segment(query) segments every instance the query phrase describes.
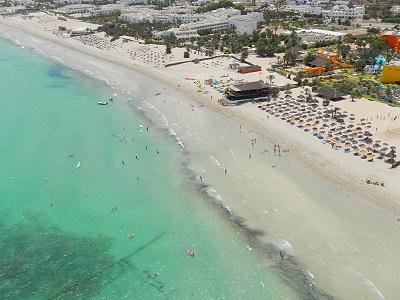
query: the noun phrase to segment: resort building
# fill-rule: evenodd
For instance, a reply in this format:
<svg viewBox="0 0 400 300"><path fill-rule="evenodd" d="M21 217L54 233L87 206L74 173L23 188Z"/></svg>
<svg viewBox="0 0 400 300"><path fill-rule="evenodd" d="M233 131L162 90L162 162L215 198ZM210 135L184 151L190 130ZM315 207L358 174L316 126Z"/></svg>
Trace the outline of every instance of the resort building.
<svg viewBox="0 0 400 300"><path fill-rule="evenodd" d="M324 10L322 15L326 18L332 18L330 19L337 18L341 18L358 19L362 19L365 13L365 7L363 6L358 6L350 7L347 5L335 5L337 6L333 6L330 10Z"/></svg>
<svg viewBox="0 0 400 300"><path fill-rule="evenodd" d="M264 18L262 13L257 12L253 12L246 15L241 15L233 16L228 19L228 24L232 27L234 27L237 32L241 34L246 34L250 35L251 34L257 29L257 24L264 21Z"/></svg>
<svg viewBox="0 0 400 300"><path fill-rule="evenodd" d="M54 0L54 4L61 5L65 5L82 4L91 4L95 1L93 0Z"/></svg>
<svg viewBox="0 0 400 300"><path fill-rule="evenodd" d="M150 6L146 6L134 7L130 6L125 8L121 10L121 14L118 18L124 22L135 23L143 22L147 21L151 22L174 23L187 23L196 22L205 19L205 16L202 14L195 14L194 11L195 11L193 6L175 6L169 7L163 10L156 10Z"/></svg>
<svg viewBox="0 0 400 300"><path fill-rule="evenodd" d="M90 14L93 16L109 16L114 15L120 13L121 10L124 6L121 4L108 4L106 5L96 6L96 8L90 11Z"/></svg>
<svg viewBox="0 0 400 300"><path fill-rule="evenodd" d="M188 24L184 24L179 27L180 30L194 30L198 31L205 30L213 30L213 31L226 29L230 26L227 20L204 20L206 21L201 21L194 23Z"/></svg>
<svg viewBox="0 0 400 300"><path fill-rule="evenodd" d="M254 101L260 100L264 100L270 97L272 92L270 85L261 80L260 81L250 82L233 85L227 88L225 95L228 100L235 102L239 102L251 100Z"/></svg>
<svg viewBox="0 0 400 300"><path fill-rule="evenodd" d="M176 29L155 33L159 36L168 35L174 33L178 38L183 39L193 37L195 31L197 33L203 30L213 30L211 31L223 30L229 28L234 28L238 32L242 34L252 34L256 29L259 22L263 21L263 14L255 12L245 15L241 15L239 10L233 9L220 9L209 13L200 15L191 15L201 17L200 21L182 24Z"/></svg>
<svg viewBox="0 0 400 300"><path fill-rule="evenodd" d="M181 30L178 28L172 28L165 31L162 31L154 33L154 36L158 37L169 36L173 34L179 40L189 40L192 38L196 38L200 36L197 32L196 30Z"/></svg>
<svg viewBox="0 0 400 300"><path fill-rule="evenodd" d="M130 5L146 5L148 4L148 0L119 0L121 1L117 1L117 3L127 5L127 6Z"/></svg>
<svg viewBox="0 0 400 300"><path fill-rule="evenodd" d="M315 2L311 2L312 4L306 3L308 4L286 6L286 10L291 11L302 14L321 15L326 19L332 19L336 18L343 19L362 19L365 13L365 6L356 6L350 7L347 5L340 4L334 6L330 9L324 9L322 4L315 5Z"/></svg>
<svg viewBox="0 0 400 300"><path fill-rule="evenodd" d="M312 43L319 42L327 40L338 40L342 38L346 35L345 33L326 30L318 29L301 29L296 31L302 43Z"/></svg>
<svg viewBox="0 0 400 300"><path fill-rule="evenodd" d="M145 15L140 13L124 13L119 16L120 20L131 23L136 23L148 21L150 22L175 23L181 22L182 23L187 23L199 21L201 19L201 15L191 14L164 14L158 13Z"/></svg>
<svg viewBox="0 0 400 300"><path fill-rule="evenodd" d="M66 14L83 14L93 10L95 7L94 5L84 4L75 4L71 5L67 5L62 7L59 11Z"/></svg>

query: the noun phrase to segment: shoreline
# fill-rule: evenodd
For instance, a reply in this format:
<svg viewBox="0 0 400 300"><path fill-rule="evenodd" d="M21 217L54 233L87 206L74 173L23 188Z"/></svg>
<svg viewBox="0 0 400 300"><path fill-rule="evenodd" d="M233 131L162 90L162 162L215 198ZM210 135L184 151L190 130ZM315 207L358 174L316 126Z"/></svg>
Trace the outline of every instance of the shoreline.
<svg viewBox="0 0 400 300"><path fill-rule="evenodd" d="M388 191L393 185L387 183L385 189L365 185L365 179L370 175L364 171L369 165L362 161L356 161L356 159L341 159L346 156L341 152L339 159L335 159L336 155L332 155L331 149L323 149L325 145L316 143L312 137L293 127L288 127L286 123L277 118L273 117L273 130L260 122L263 113L255 108L251 112L251 107L259 104L247 103L239 106L231 107L224 107L212 102L205 96L199 95L194 91L183 87L177 88L175 79L167 76L163 70L144 66L134 62L107 55L96 49L86 47L82 45L75 45L57 37L15 24L11 24L0 19L0 24L16 29L40 39L54 43L83 55L96 58L140 74L167 86L179 94L192 100L232 120L238 124L249 128L275 144L286 144L290 149L290 155L303 167L337 184L370 200L379 205L374 199L381 198L383 193L385 198L391 201L386 201L385 206L391 210L395 210L397 215L400 215L400 192L396 189ZM391 177L400 173L397 169L391 170L380 165L376 172L387 170ZM324 167L324 165L332 167L342 160L347 160L336 169ZM306 154L311 150L316 154L323 156L319 159ZM355 171L348 168L347 164L351 164L358 169ZM349 184L348 178L358 178ZM388 182L388 176L381 181ZM305 137L302 139L296 138L299 136Z"/></svg>
<svg viewBox="0 0 400 300"><path fill-rule="evenodd" d="M272 243L265 242L260 239L264 234L262 230L248 226L245 218L234 212L222 201L212 193L212 185L198 181L196 172L189 166L189 161L190 153L177 145L177 149L183 153L184 159L181 167L186 174L188 183L195 193L197 193L219 214L223 215L224 221L228 221L233 230L243 235L244 240L251 246L251 251L262 260L276 261L280 248ZM270 272L290 288L290 290L301 298L310 296L314 299L334 299L334 297L317 286L313 281L309 274L305 272L306 268L294 255L288 255L285 260L279 260L274 263L274 269L280 270L280 272L269 270L265 272ZM174 138L174 135L169 132L168 129L158 125L153 118L147 115L137 104L133 104L128 101L129 105L158 130L160 130L167 136ZM89 77L92 79L99 80L101 84L109 83L98 78ZM85 76L90 76L81 70L75 69L73 70L81 73ZM55 58L44 56L44 58L51 60ZM17 28L26 34L30 34L25 31Z"/></svg>
<svg viewBox="0 0 400 300"><path fill-rule="evenodd" d="M260 123L261 112L256 113L252 112L253 104L247 104L243 106L228 108L219 106L212 103L204 97L192 91L183 88L177 89L171 78L167 79L162 76L162 70L159 75L154 68L147 68L131 62L128 67L125 62L114 57L109 57L105 54L101 55L96 49L88 49L87 47L70 44L54 36L50 36L44 33L40 34L35 31L31 32L25 28L18 28L26 33L40 39L46 40L84 55L94 57L136 73L141 72L147 77L163 83L180 95L185 96L224 117L257 133L271 142L283 145L290 144L288 158L296 165L324 178L324 180L330 181L351 193L360 195L371 200L380 196L379 202L385 199L385 204L375 201L371 201L377 204L394 216L399 209L398 204L395 200L396 194L390 195L390 191L366 187L362 180L362 175L358 174L358 180L354 182L348 182L348 178L354 173L363 173L362 169L365 167L365 162L357 161L353 158L343 159L341 166L342 167L348 163L356 165L357 170L349 170L345 172L345 169L338 170L335 174L329 168L334 165L332 161L324 162L328 159L334 160L337 154L343 156L344 154L331 151L330 149L324 149L325 146L313 140L310 135L302 135L302 132L295 129L289 126L282 121L272 117L268 125ZM248 225L247 221L251 221L247 217L245 226L252 228L257 228L257 226ZM317 159L308 153L314 153L314 155L321 155L321 158ZM193 179L196 183L196 173L194 172ZM333 155L328 155L330 150ZM232 209L235 211L241 212L240 210ZM242 219L238 222L243 224ZM393 176L391 173L386 176ZM306 141L301 141L303 137ZM193 168L188 167L189 171ZM360 191L361 188L366 190Z"/></svg>

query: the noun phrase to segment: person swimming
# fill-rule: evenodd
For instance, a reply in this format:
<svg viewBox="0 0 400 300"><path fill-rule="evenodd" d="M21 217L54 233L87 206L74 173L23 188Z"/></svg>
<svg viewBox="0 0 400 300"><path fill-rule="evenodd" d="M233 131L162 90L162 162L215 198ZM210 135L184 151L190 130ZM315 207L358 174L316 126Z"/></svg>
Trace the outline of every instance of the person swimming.
<svg viewBox="0 0 400 300"><path fill-rule="evenodd" d="M280 250L279 253L280 256L282 260L285 258L285 251L284 250Z"/></svg>
<svg viewBox="0 0 400 300"><path fill-rule="evenodd" d="M193 251L189 250L185 253L189 256L194 257L195 255L195 253Z"/></svg>

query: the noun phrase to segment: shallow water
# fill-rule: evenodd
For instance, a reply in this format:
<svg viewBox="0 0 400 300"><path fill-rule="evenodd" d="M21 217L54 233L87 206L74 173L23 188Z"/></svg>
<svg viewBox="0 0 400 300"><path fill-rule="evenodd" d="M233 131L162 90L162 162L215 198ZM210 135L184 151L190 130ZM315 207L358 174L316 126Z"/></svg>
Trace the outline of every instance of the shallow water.
<svg viewBox="0 0 400 300"><path fill-rule="evenodd" d="M400 250L400 240L398 234L398 225L393 214L317 176L282 150L281 157L273 152L273 144L245 126L240 130L237 123L232 120L198 105L160 83L123 68L104 62L100 63L94 57L77 56L61 47L53 45L43 45L41 41L16 33L25 45L33 45L40 53L62 62L115 86L115 91L123 90L133 107L137 107L157 125L163 128L182 149L185 163L180 175L192 179L193 175L188 169L203 177L205 185L200 191L218 205L225 204L225 213L234 212L229 217L244 228L260 239L251 239L252 245L265 255L259 267L285 283L285 288L279 283L268 285L268 290L281 291L282 298L325 299L398 299L399 292L400 270L396 255ZM290 243L294 256L280 261L277 248ZM257 299L263 295L251 295L244 289L245 296L225 296L233 298L252 297ZM197 199L197 194L183 184L191 199ZM289 285L297 296L287 296ZM247 252L242 240L239 248ZM251 146L251 140L255 138L258 142ZM226 223L217 218L219 226ZM119 104L124 107L123 111L128 110L128 105ZM177 158L176 163L180 165L182 160ZM265 297L278 298L277 294ZM164 135L160 133L160 140L165 139ZM236 213L246 219L237 218ZM229 171L225 176L224 167Z"/></svg>
<svg viewBox="0 0 400 300"><path fill-rule="evenodd" d="M0 91L1 95L0 108L0 196L1 200L0 217L0 298L15 299L66 299L70 298L133 299L296 299L290 288L266 267L266 262L246 248L246 240L243 234L223 217L222 213L205 201L190 183L183 163L184 155L169 138L132 109L124 99L117 97L107 106L99 106L96 102L106 100L114 93L111 89L88 79L77 73L31 54L0 39ZM185 254L189 248L198 254L193 259ZM134 232L134 237L128 238L129 232Z"/></svg>

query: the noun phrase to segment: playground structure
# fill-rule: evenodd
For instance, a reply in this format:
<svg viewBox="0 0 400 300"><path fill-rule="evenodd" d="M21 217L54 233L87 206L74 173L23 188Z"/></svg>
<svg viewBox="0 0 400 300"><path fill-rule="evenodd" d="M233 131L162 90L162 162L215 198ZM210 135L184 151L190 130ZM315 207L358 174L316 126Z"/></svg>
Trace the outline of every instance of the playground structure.
<svg viewBox="0 0 400 300"><path fill-rule="evenodd" d="M332 66L333 71L334 70L340 68L352 68L353 66L351 63L341 60L339 54L326 50L321 49L316 56L316 58L322 59L329 62ZM327 68L323 66L317 66L315 67L308 67L304 68L305 72L310 75L314 74L323 73Z"/></svg>
<svg viewBox="0 0 400 300"><path fill-rule="evenodd" d="M318 55L317 53L316 57L318 58L326 60L330 63L335 67L346 68L350 68L354 66L350 63L342 60L340 60L340 55L336 53L325 50L320 50Z"/></svg>
<svg viewBox="0 0 400 300"><path fill-rule="evenodd" d="M396 65L386 65L384 66L383 67L382 75L381 79L382 83L393 83L400 82L400 66Z"/></svg>
<svg viewBox="0 0 400 300"><path fill-rule="evenodd" d="M306 67L305 70L307 74L311 75L325 72L326 68L327 67Z"/></svg>
<svg viewBox="0 0 400 300"><path fill-rule="evenodd" d="M381 37L387 41L388 47L392 49L398 54L400 53L400 32L396 31L389 31L382 34Z"/></svg>

